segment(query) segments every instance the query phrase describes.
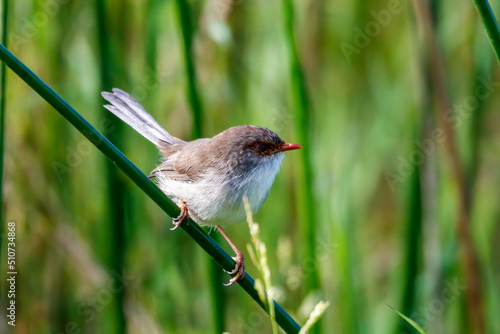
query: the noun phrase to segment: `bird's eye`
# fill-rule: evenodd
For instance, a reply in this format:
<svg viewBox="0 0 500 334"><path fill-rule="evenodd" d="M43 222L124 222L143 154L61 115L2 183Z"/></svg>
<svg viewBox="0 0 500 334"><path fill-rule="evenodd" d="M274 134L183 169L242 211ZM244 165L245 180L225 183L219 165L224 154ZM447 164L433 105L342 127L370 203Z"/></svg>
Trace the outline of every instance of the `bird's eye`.
<svg viewBox="0 0 500 334"><path fill-rule="evenodd" d="M258 150L262 152L264 152L266 150L267 146L264 144L259 144L257 147Z"/></svg>

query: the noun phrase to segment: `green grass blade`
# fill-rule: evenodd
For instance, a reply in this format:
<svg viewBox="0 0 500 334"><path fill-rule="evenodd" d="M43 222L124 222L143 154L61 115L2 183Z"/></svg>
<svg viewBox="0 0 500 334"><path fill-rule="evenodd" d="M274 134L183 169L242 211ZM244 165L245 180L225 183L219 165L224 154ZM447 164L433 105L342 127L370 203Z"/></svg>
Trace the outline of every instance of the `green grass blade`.
<svg viewBox="0 0 500 334"><path fill-rule="evenodd" d="M189 7L189 3L183 0L178 0L176 3L179 28L180 28L183 42L183 54L187 84L186 97L188 101L193 119L191 135L193 139L195 139L203 137L203 107L199 93L196 75L196 68L192 48L194 33L192 18L192 12ZM221 283L223 277L222 273L213 261L209 260L208 266L210 280L209 283L211 292L210 295L211 303L213 307L212 312L214 320L214 328L215 332L220 333L224 332L225 322L225 291L224 287ZM214 234L213 239L218 242L222 239L219 234Z"/></svg>
<svg viewBox="0 0 500 334"><path fill-rule="evenodd" d="M475 5L478 12L479 13L485 29L487 33L493 49L496 55L498 61L500 62L500 29L497 22L494 14L489 4L488 0L474 0Z"/></svg>
<svg viewBox="0 0 500 334"><path fill-rule="evenodd" d="M312 259L309 274L305 282L306 293L320 289L320 280L317 260L316 245L316 235L317 215L314 201L312 161L311 147L309 138L311 113L310 102L307 90L305 78L301 64L295 40L294 25L294 9L292 0L283 0L284 10L284 22L286 38L286 42L289 56L291 83L292 107L296 113L295 124L298 142L304 147L300 150L300 169L299 187L297 193L297 205L301 231L305 237L305 252L304 257ZM312 329L314 333L321 333L321 322L318 320L318 324Z"/></svg>
<svg viewBox="0 0 500 334"><path fill-rule="evenodd" d="M418 275L419 265L421 261L422 219L422 197L421 180L420 176L421 170L421 166L415 166L415 169L411 175L408 200L408 208L406 211L406 228L405 237L403 243L405 246L405 258L404 262L406 263L404 274L402 296L403 296L402 305L402 311L407 314L412 312L415 307L416 285L416 278Z"/></svg>
<svg viewBox="0 0 500 334"><path fill-rule="evenodd" d="M125 234L126 216L125 209L123 204L129 201L129 192L119 174L119 171L108 161L106 161L106 187L107 194L106 198L109 209L107 213L110 224L106 227L110 231L109 236L108 251L110 256L107 260L109 268L120 273L125 264L125 257L127 246L127 242ZM100 82L102 91L111 90L113 83L113 70L114 66L111 54L111 47L110 33L107 25L109 16L106 12L107 10L106 1L98 0L94 2L95 10L95 14L98 30L98 44L100 67ZM117 292L117 298L113 302L114 312L117 318L117 327L116 331L119 333L126 333L127 327L124 306L126 291L125 287ZM122 143L122 133L123 123L117 123L117 130L109 134L110 140L116 143ZM118 73L123 74L125 72L121 61L119 61L120 69ZM106 110L102 110L103 117L109 115Z"/></svg>
<svg viewBox="0 0 500 334"><path fill-rule="evenodd" d="M5 117L6 95L6 68L5 63L2 63L0 67L1 74L0 81L0 261L2 257L3 246L2 239L3 241L4 226L3 219L4 215L3 208L3 181L4 161L4 157ZM5 46L7 43L9 0L4 0L2 8L2 36L1 41ZM2 297L3 288L0 294Z"/></svg>
<svg viewBox="0 0 500 334"><path fill-rule="evenodd" d="M396 312L396 313L413 327L420 333L422 334L426 334L426 332L414 321L397 310L389 305L388 306L392 309Z"/></svg>
<svg viewBox="0 0 500 334"><path fill-rule="evenodd" d="M181 30L183 43L183 54L185 65L185 69L187 76L187 91L188 101L190 105L193 116L193 128L192 135L196 138L200 138L201 136L202 113L201 112L202 108L198 93L195 68L193 60L192 48L193 34L193 28L189 6L188 2L184 0L176 0L176 5L178 12L178 19Z"/></svg>
<svg viewBox="0 0 500 334"><path fill-rule="evenodd" d="M98 131L70 105L17 58L2 44L0 48L0 59L46 101L64 117L118 167L166 213L171 217L179 216L179 208L166 197L156 185L152 183L146 175L140 170L119 150L105 137ZM236 264L231 257L193 221L189 219L189 223L181 224L182 229L225 270L232 270ZM278 303L274 302L276 313L276 321L286 333L296 333L300 332L300 327L290 315L284 311ZM261 301L258 293L254 286L254 279L247 273L238 283L259 305L263 309L267 312L267 308Z"/></svg>
<svg viewBox="0 0 500 334"><path fill-rule="evenodd" d="M306 84L295 41L294 26L294 12L292 0L283 0L286 41L289 55L291 83L291 93L293 101L293 107L296 113L297 142L304 147L300 151L300 166L301 174L298 195L298 205L301 228L306 238L306 251L305 257L313 259L310 272L310 277L306 284L310 290L316 290L320 286L316 252L316 226L317 222L314 201L312 161L309 136L310 132L310 122L311 114L309 97L307 91Z"/></svg>

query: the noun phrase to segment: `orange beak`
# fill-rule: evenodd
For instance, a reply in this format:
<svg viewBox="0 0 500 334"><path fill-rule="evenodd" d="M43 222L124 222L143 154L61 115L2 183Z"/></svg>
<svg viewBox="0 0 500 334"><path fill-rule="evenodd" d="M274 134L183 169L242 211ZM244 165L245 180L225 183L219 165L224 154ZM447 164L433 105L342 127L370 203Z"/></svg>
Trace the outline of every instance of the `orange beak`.
<svg viewBox="0 0 500 334"><path fill-rule="evenodd" d="M292 143L286 143L282 146L281 151L289 151L299 149L303 148L302 147L301 145Z"/></svg>

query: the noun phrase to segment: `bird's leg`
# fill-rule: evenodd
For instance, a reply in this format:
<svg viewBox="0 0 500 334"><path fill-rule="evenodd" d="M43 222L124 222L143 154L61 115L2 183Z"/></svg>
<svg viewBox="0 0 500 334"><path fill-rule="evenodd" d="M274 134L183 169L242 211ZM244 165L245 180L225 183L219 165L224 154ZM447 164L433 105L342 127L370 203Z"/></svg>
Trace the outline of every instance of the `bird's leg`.
<svg viewBox="0 0 500 334"><path fill-rule="evenodd" d="M181 211L178 217L173 219L172 223L175 225L171 230L176 230L185 218L188 218L188 209L185 202L181 199L179 199L179 203L178 205L181 210Z"/></svg>
<svg viewBox="0 0 500 334"><path fill-rule="evenodd" d="M219 231L224 237L234 251L235 251L236 255L233 259L236 262L235 267L233 270L228 272L228 274L237 274L226 284L223 285L228 286L229 286L241 279L245 276L244 256L243 256L242 252L238 249L225 232L220 225L217 225L217 228Z"/></svg>

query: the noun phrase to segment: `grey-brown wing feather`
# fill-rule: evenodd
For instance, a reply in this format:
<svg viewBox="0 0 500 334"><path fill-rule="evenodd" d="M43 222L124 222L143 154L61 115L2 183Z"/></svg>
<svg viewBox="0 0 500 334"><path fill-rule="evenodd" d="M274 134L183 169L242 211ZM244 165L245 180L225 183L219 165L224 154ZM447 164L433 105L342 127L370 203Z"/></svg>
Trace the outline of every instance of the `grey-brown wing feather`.
<svg viewBox="0 0 500 334"><path fill-rule="evenodd" d="M167 157L165 161L161 163L158 167L153 170L149 176L151 178L157 178L161 177L183 181L192 182L199 180L210 166L214 163L208 160L206 154L208 150L205 146L208 144L209 139L204 138L189 142L179 147L177 151ZM196 150L196 154L192 153Z"/></svg>
<svg viewBox="0 0 500 334"><path fill-rule="evenodd" d="M149 178L160 178L160 177L164 178L190 182L195 181L195 179L192 179L189 175L175 169L174 164L172 160L167 160L162 163L156 168L153 170L149 176Z"/></svg>

